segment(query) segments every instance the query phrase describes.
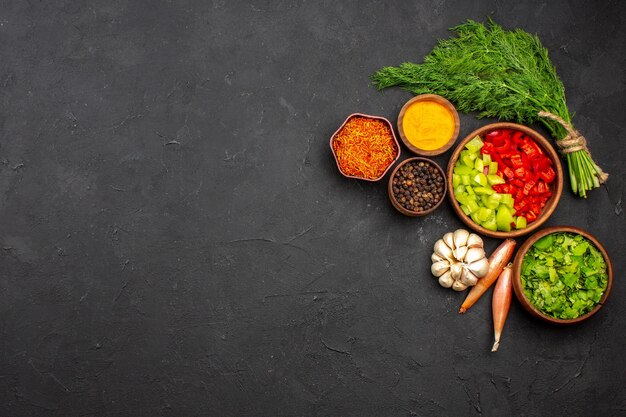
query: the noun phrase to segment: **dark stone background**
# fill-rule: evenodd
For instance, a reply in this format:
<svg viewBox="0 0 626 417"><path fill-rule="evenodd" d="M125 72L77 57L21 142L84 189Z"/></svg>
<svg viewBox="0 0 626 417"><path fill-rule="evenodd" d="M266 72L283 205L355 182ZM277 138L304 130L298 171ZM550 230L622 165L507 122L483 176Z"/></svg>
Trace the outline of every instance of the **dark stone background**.
<svg viewBox="0 0 626 417"><path fill-rule="evenodd" d="M625 360L624 212L625 2L495 2L433 1L429 2L160 1L2 1L0 8L0 262L0 416L385 416L626 415ZM447 204L423 220L403 217L388 203L385 181L373 184L341 178L332 161L327 139L348 114L357 111L395 118L410 94L396 89L380 93L370 86L368 76L380 66L420 60L450 28L468 18L483 20L490 15L507 28L520 27L540 35L565 83L576 125L589 138L595 159L612 175L608 185L582 201L566 190L549 225L568 224L588 229L605 243L616 267L616 282L610 302L595 318L573 328L554 328L533 319L513 303L500 352L492 355L491 302L482 299L465 317L456 313L464 295L441 289L429 273L431 246L441 235L462 225ZM461 136L487 122L463 115ZM444 165L449 153L436 159Z"/></svg>

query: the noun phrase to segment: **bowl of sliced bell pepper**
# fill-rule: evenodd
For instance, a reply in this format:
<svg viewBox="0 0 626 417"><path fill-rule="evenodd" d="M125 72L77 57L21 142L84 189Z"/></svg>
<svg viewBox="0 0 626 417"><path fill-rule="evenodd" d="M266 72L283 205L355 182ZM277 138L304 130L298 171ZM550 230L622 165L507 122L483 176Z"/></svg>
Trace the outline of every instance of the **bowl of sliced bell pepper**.
<svg viewBox="0 0 626 417"><path fill-rule="evenodd" d="M448 193L453 209L465 224L481 234L497 238L515 237L527 234L541 226L555 210L562 192L563 182L563 172L558 155L548 140L534 130L519 124L501 122L484 126L467 135L458 145L450 158L447 171Z"/></svg>

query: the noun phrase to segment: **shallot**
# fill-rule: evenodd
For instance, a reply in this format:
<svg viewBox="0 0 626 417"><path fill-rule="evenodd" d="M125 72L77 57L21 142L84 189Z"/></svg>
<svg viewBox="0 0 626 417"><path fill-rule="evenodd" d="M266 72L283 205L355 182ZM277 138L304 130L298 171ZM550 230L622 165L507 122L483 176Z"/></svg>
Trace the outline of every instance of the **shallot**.
<svg viewBox="0 0 626 417"><path fill-rule="evenodd" d="M502 242L498 248L493 252L489 258L489 268L487 274L482 278L478 280L477 284L472 287L461 307L459 313L461 314L467 311L496 280L510 259L516 246L515 240L509 238Z"/></svg>
<svg viewBox="0 0 626 417"><path fill-rule="evenodd" d="M510 308L512 295L512 264L509 263L504 269L500 275L494 288L492 299L492 309L494 329L494 343L492 348L492 352L497 351L500 343L500 339L505 322Z"/></svg>

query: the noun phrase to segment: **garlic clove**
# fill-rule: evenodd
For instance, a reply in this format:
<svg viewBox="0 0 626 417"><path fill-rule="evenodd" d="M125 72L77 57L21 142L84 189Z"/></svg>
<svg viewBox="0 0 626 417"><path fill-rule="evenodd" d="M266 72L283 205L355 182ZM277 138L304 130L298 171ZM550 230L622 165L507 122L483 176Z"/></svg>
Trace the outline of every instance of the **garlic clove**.
<svg viewBox="0 0 626 417"><path fill-rule="evenodd" d="M464 284L459 281L455 281L452 286L452 289L455 291L462 291L466 289L467 287L468 286Z"/></svg>
<svg viewBox="0 0 626 417"><path fill-rule="evenodd" d="M441 257L435 253L434 252L431 256L431 262L433 263L438 262L446 259Z"/></svg>
<svg viewBox="0 0 626 417"><path fill-rule="evenodd" d="M449 261L445 260L441 260L443 261L436 262L431 265L431 270L432 274L436 277L438 277L442 275L451 268L450 267Z"/></svg>
<svg viewBox="0 0 626 417"><path fill-rule="evenodd" d="M453 254L452 249L442 240L444 239L440 239L435 243L434 248L434 253L440 257L443 258L447 259L451 259L453 258Z"/></svg>
<svg viewBox="0 0 626 417"><path fill-rule="evenodd" d="M446 245L452 249L455 249L455 246L452 232L448 232L442 238Z"/></svg>
<svg viewBox="0 0 626 417"><path fill-rule="evenodd" d="M455 259L459 261L463 261L465 257L468 250L468 247L466 246L460 246L462 247L458 247L453 251Z"/></svg>
<svg viewBox="0 0 626 417"><path fill-rule="evenodd" d="M452 279L456 281L460 279L463 269L463 268L462 264L457 262L450 265L450 270Z"/></svg>
<svg viewBox="0 0 626 417"><path fill-rule="evenodd" d="M463 260L466 264L470 264L479 260L482 258L485 258L485 252L482 248L478 248L474 247L475 248L469 248Z"/></svg>
<svg viewBox="0 0 626 417"><path fill-rule="evenodd" d="M453 285L454 281L451 277L450 275L450 271L447 271L447 272L440 276L438 280L439 284L443 287L445 288L449 288Z"/></svg>
<svg viewBox="0 0 626 417"><path fill-rule="evenodd" d="M465 268L471 272L479 278L484 277L488 273L489 269L489 263L487 259L483 257L482 259L466 265Z"/></svg>
<svg viewBox="0 0 626 417"><path fill-rule="evenodd" d="M472 286L476 285L478 281L478 277L471 272L471 271L466 268L464 268L462 276L460 280L462 283L468 286Z"/></svg>
<svg viewBox="0 0 626 417"><path fill-rule="evenodd" d="M468 238L467 245L470 248L482 248L483 246L483 242L482 238L478 235L473 233L471 233Z"/></svg>
<svg viewBox="0 0 626 417"><path fill-rule="evenodd" d="M467 246L467 242L470 234L467 230L463 229L457 229L453 234L453 238L454 244L457 249L461 247L465 247Z"/></svg>

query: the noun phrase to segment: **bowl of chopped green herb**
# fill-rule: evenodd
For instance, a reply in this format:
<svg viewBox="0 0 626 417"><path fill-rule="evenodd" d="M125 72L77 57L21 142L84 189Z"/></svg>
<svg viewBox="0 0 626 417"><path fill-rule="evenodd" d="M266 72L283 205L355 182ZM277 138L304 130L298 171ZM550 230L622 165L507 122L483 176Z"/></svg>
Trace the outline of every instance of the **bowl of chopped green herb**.
<svg viewBox="0 0 626 417"><path fill-rule="evenodd" d="M547 322L563 325L575 324L587 319L599 311L605 303L611 291L613 280L613 267L606 250L594 236L578 228L569 226L557 226L544 229L532 235L520 248L515 258L513 273L514 290L518 299L524 308L532 315Z"/></svg>

